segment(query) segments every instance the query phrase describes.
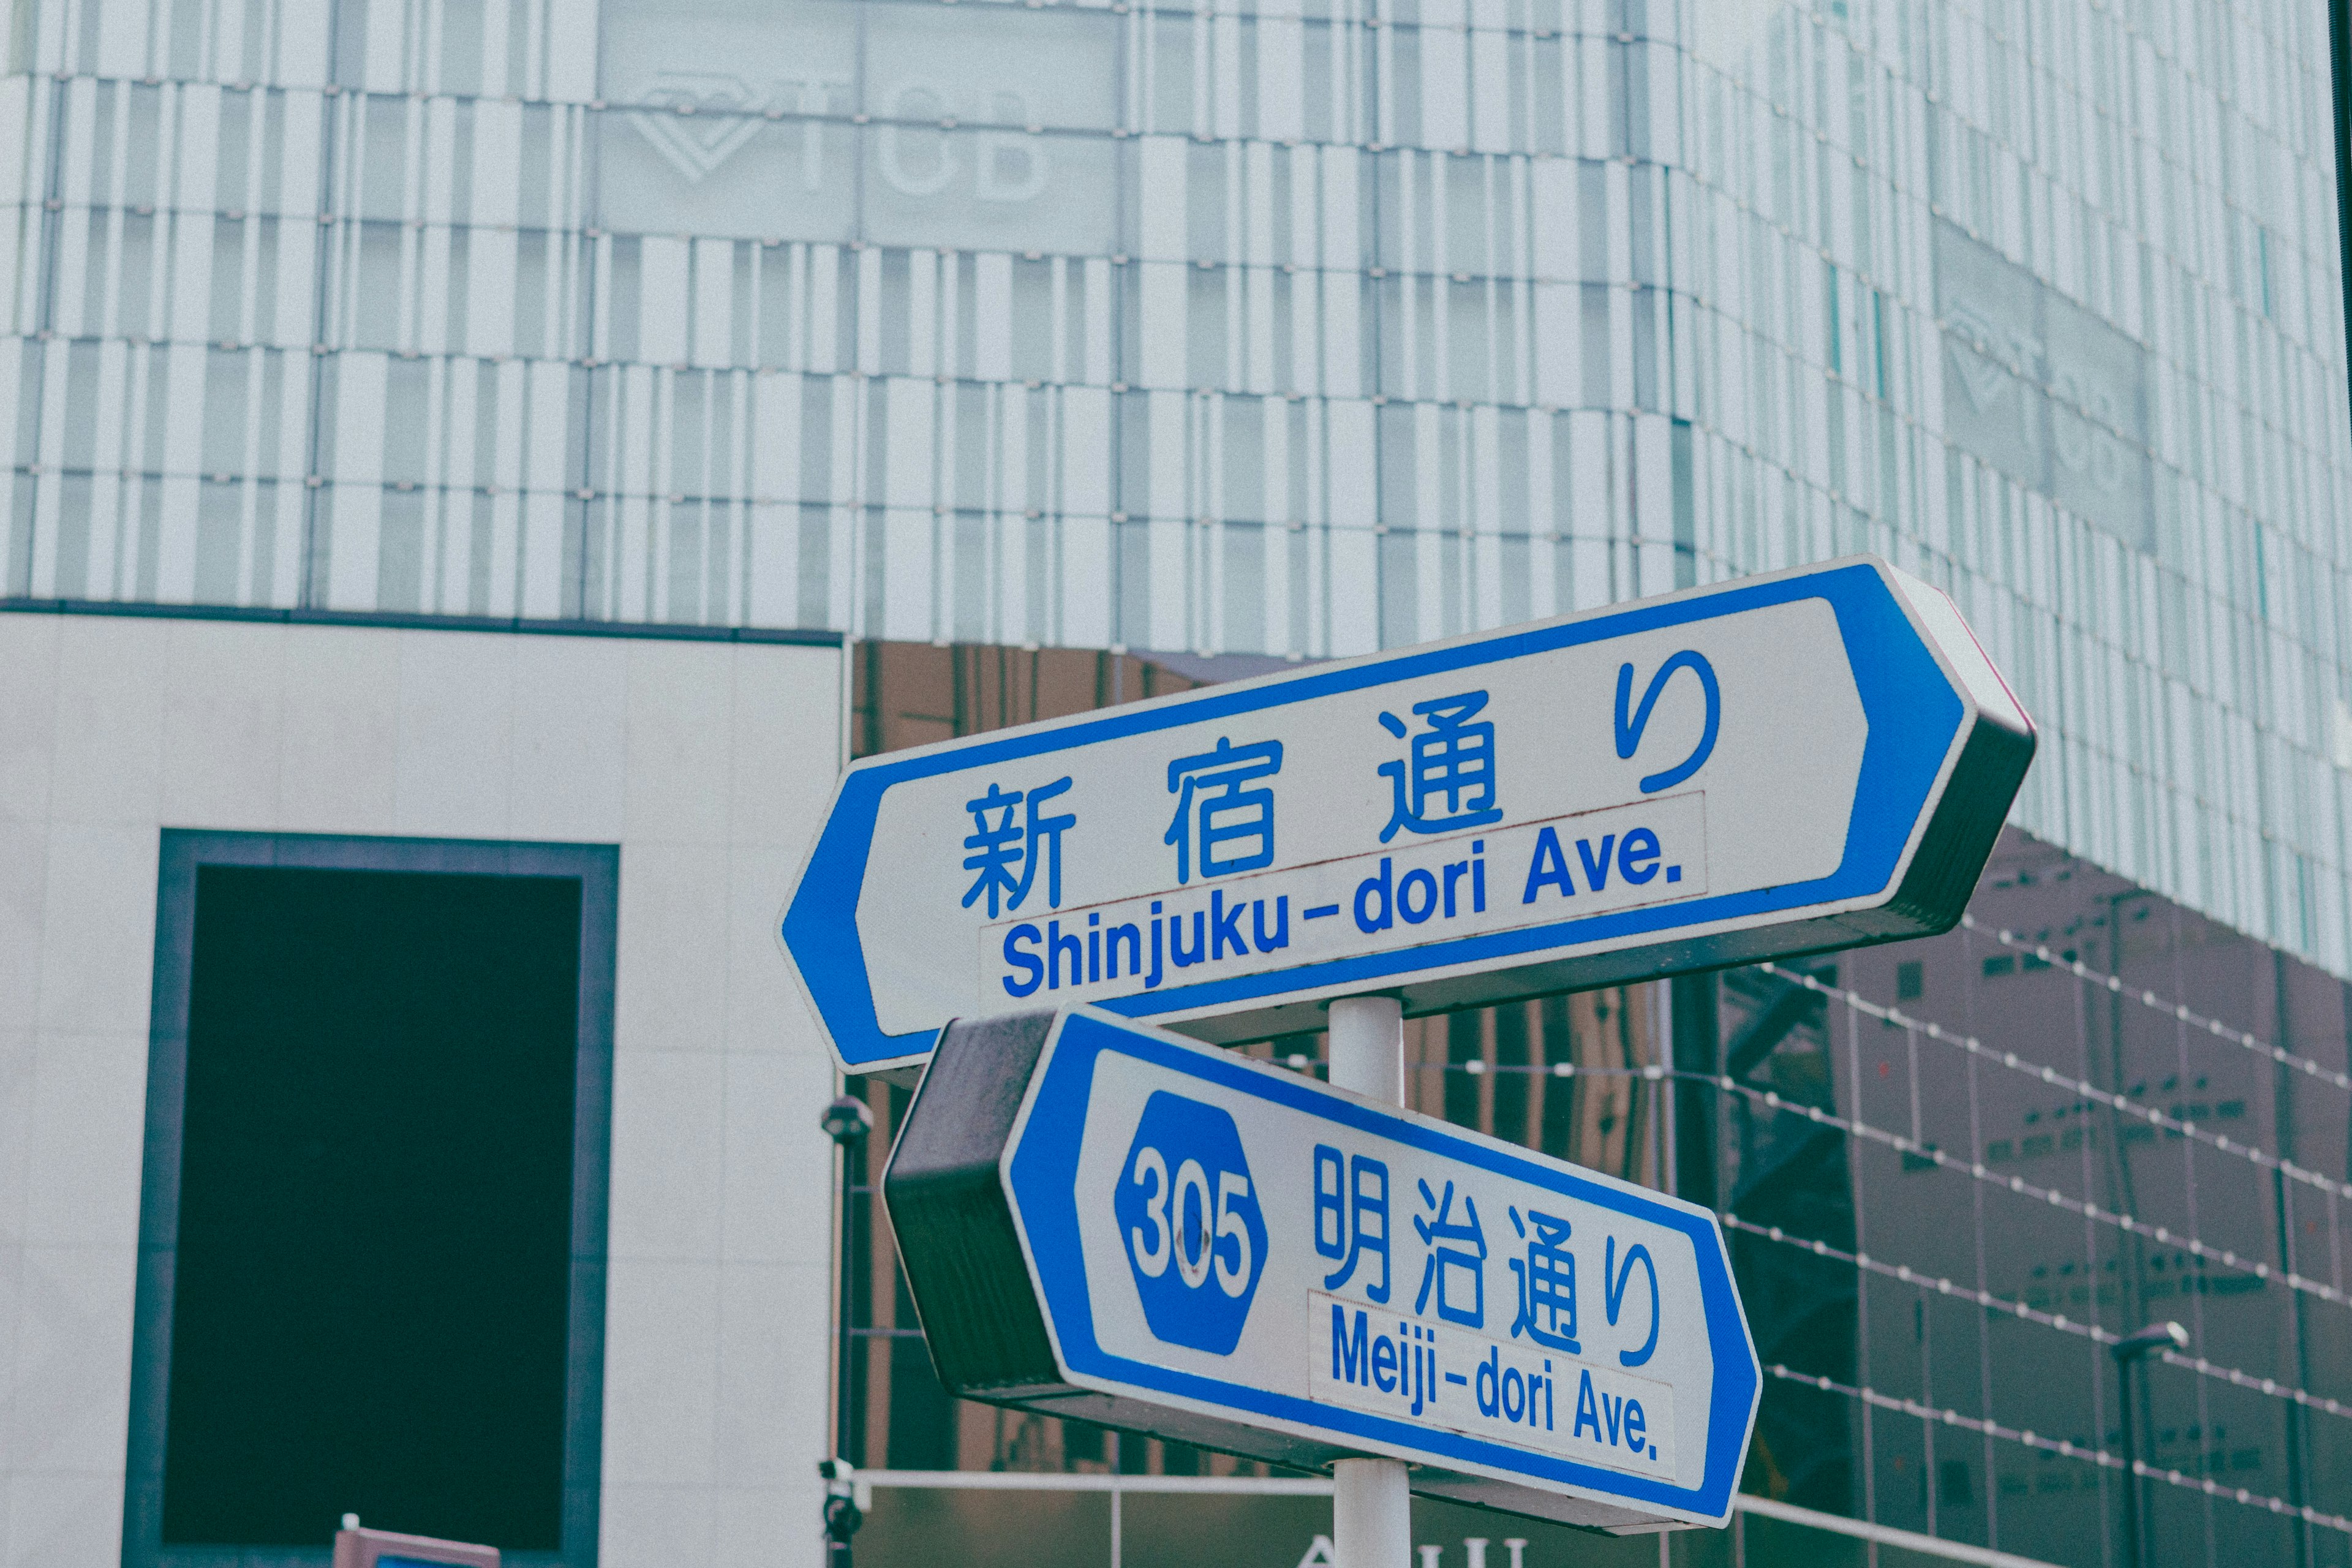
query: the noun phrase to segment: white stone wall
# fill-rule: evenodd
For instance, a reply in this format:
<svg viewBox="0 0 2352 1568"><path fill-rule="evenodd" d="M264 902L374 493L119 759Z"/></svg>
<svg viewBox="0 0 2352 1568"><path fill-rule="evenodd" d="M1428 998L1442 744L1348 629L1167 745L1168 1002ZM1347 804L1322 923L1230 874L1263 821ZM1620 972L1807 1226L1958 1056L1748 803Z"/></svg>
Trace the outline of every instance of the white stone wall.
<svg viewBox="0 0 2352 1568"><path fill-rule="evenodd" d="M120 1558L160 831L164 827L602 843L620 845L601 1561L611 1568L711 1561L816 1561L817 1460L826 1447L831 1152L815 1121L834 1086L829 1056L769 931L840 763L844 664L833 647L29 614L0 614L0 1565L112 1568Z"/></svg>

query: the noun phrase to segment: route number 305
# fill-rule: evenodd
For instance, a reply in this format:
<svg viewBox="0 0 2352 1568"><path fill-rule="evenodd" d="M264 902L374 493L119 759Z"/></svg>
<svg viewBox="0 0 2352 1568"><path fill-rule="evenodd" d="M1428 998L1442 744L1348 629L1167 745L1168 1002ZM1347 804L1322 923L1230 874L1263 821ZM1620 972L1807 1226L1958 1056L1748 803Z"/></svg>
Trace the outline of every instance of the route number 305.
<svg viewBox="0 0 2352 1568"><path fill-rule="evenodd" d="M1129 1243L1135 1266L1146 1278L1160 1279L1172 1263L1187 1289L1199 1289L1213 1271L1223 1294L1237 1298L1249 1287L1255 1255L1246 1224L1234 1204L1251 1197L1248 1177L1228 1169L1216 1173L1213 1208L1210 1178L1198 1159L1183 1159L1171 1179L1165 1156L1157 1147L1144 1146L1137 1149L1130 1179L1147 1189L1142 1206L1143 1223L1129 1228ZM1224 1245L1232 1242L1230 1258Z"/></svg>
<svg viewBox="0 0 2352 1568"><path fill-rule="evenodd" d="M1149 1095L1119 1170L1110 1205L1149 1328L1160 1341L1217 1354L1230 1354L1238 1342L1266 1260L1267 1233L1237 1125L1224 1109L1163 1089Z"/></svg>

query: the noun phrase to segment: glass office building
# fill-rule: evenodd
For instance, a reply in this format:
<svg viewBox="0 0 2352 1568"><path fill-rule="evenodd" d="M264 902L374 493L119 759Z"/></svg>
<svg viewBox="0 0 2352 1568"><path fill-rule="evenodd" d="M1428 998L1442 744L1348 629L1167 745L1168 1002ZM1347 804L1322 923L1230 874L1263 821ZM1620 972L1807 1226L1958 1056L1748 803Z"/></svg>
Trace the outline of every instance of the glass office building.
<svg viewBox="0 0 2352 1568"><path fill-rule="evenodd" d="M2289 1397L2342 1363L2345 1058L2336 981L2352 974L2352 466L2328 15L2321 0L17 0L0 64L0 591L13 599L839 633L865 642L1127 655L1213 675L1202 657L1333 658L1868 549L1948 589L2042 728L2042 745L1982 928L1909 952L1620 999L1622 1070L1811 1074L1812 1108L1864 1126L1805 1177L1812 1224L1758 1219L1750 1307L1771 1290L1771 1229L1828 1247L1782 1291L1853 1297L1786 1365L1810 1378L1822 1466L1774 1453L1789 1494L1835 1510L2086 1563L2115 1548L2112 1379L1930 1394L1885 1369L1890 1321L2048 1299L2000 1330L2101 1366L2095 1339L2156 1310L2143 1278L2070 1311L2067 1290L2156 1243L2254 1286L2195 1298L2263 1321L2192 1386L2259 1414L2177 1422L2207 1561L2253 1549L2343 1562L2345 1532L2276 1510L2345 1511L2341 1410ZM1574 1133L1485 1069L1580 1060L1582 1025L1534 1018L1441 1026L1447 1111L1584 1154L1625 1135L1630 1107ZM1633 1146L1658 1181L1707 1180L1736 1215L1783 1154L1738 1089L1698 1087L1707 1131ZM2185 1162L2160 1200L2130 1183L2125 1129L2051 1122L2084 1085L2147 1083L2171 1122L2133 1122ZM2152 1027L2209 1047L2284 1085L2190 1090L2084 1042ZM2015 1056L2039 1086L2015 1105L1932 1076ZM2037 1139L2075 1133L2086 1187L2029 1175ZM2114 952L2088 936L2145 909L2166 942ZM986 723L958 685L928 733ZM1991 1368L2020 1353L1988 1331L1967 1354ZM1966 1132L1928 1123L1963 1103L1991 1120ZM2027 1500L1998 1522L2017 1453ZM2200 1436L2272 1421L2263 1444ZM1960 1049L1873 1006L1980 1042ZM1973 1272L1931 1248L1970 1237Z"/></svg>
<svg viewBox="0 0 2352 1568"><path fill-rule="evenodd" d="M1359 652L1868 548L1950 589L2046 731L2019 824L2336 973L2352 972L2347 885L2347 402L2325 8L2315 0L2244 5L1612 0L1293 0L1188 5L749 0L22 0L7 45L0 359L7 591L23 595L827 628L880 639L1326 656Z"/></svg>

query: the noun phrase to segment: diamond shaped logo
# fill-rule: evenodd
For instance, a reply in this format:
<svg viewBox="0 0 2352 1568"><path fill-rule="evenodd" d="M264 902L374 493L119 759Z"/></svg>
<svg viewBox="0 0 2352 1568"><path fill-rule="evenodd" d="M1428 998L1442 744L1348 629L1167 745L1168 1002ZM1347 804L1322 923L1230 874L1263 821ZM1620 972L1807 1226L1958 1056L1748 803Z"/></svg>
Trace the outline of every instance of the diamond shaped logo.
<svg viewBox="0 0 2352 1568"><path fill-rule="evenodd" d="M656 76L643 101L668 112L636 111L629 116L632 125L691 184L699 184L758 132L763 122L757 117L766 101L764 95L738 77L719 74L665 72Z"/></svg>

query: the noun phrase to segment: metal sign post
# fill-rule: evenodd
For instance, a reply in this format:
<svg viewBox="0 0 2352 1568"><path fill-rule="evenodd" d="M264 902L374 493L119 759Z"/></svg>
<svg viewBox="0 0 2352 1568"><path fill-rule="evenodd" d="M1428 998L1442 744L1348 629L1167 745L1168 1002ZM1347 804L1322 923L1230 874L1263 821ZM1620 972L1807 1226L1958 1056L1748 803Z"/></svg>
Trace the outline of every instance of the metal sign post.
<svg viewBox="0 0 2352 1568"><path fill-rule="evenodd" d="M2032 753L2032 728L1943 594L1881 563L1863 560L1810 568L862 761L845 773L781 921L781 940L845 1069L918 1066L948 1019L1084 1002L1223 1043L1320 1027L1325 1000L1385 991L1415 1014L1938 931L1958 920Z"/></svg>
<svg viewBox="0 0 2352 1568"><path fill-rule="evenodd" d="M1404 1468L1419 1493L1618 1532L1727 1521L1761 1383L1719 1229L1708 1210L1394 1106L1091 1008L960 1023L944 1031L885 1175L885 1196L934 1362L950 1393L1335 1473L1341 1562L1399 1561L1405 1532ZM1364 997L1334 1007L1341 1051L1360 1064L1381 1056L1370 1037L1397 1026L1385 999Z"/></svg>
<svg viewBox="0 0 2352 1568"><path fill-rule="evenodd" d="M873 1120L870 1109L861 1100L844 1094L830 1103L821 1118L821 1126L839 1150L840 1238L836 1375L833 1458L820 1463L820 1475L827 1486L822 1514L829 1568L852 1568L854 1538L864 1521L856 1482L856 1460L863 1453L863 1426L857 1404L856 1281L859 1255L856 1240L857 1201L866 1168L866 1150Z"/></svg>

